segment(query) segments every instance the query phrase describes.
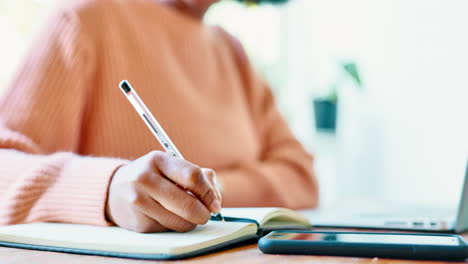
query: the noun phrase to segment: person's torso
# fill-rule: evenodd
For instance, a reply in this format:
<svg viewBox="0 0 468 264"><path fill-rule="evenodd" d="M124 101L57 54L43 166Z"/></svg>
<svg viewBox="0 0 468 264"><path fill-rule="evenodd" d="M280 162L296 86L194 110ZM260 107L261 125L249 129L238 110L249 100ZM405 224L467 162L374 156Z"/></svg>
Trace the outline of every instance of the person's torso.
<svg viewBox="0 0 468 264"><path fill-rule="evenodd" d="M260 145L244 90L245 81L234 54L226 38L213 28L201 24L170 9L148 1L139 0L125 8L118 7L105 9L93 32L96 42L96 67L95 76L90 84L94 86L86 107L86 113L81 133L79 153L87 155L119 157L133 159L145 154L150 151L163 149L119 89L118 83L124 79L129 81L186 159L203 167L222 168L233 166L240 162L256 159L260 154Z"/></svg>

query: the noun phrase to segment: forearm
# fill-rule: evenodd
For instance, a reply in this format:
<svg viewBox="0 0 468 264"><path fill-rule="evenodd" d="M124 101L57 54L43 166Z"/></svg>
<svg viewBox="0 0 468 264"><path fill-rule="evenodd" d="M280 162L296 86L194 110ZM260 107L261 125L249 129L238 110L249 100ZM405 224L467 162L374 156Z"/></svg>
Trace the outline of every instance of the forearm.
<svg viewBox="0 0 468 264"><path fill-rule="evenodd" d="M258 161L246 164L241 164L235 168L224 170L218 170L217 174L222 187L224 207L284 207L296 209L301 208L309 208L318 206L318 185L313 172L312 166L313 164L312 157L306 153L294 153L290 156L284 155L262 161Z"/></svg>
<svg viewBox="0 0 468 264"><path fill-rule="evenodd" d="M108 223L105 218L105 205L109 181L115 169L127 161L118 159L108 158L85 157L65 152L48 155L34 155L9 149L0 149L0 159L2 163L0 167L0 225L14 224L41 221L47 221L101 225L107 225Z"/></svg>

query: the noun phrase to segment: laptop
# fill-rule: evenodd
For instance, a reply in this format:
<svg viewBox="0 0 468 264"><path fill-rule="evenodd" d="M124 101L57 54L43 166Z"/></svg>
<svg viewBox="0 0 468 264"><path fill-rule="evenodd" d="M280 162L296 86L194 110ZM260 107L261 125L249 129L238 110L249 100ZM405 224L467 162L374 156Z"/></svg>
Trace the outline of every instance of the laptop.
<svg viewBox="0 0 468 264"><path fill-rule="evenodd" d="M360 228L383 229L410 230L419 231L442 232L460 233L468 230L468 163L467 165L461 195L458 206L453 208L422 208L405 205L391 204L379 204L360 201L354 201L343 203L339 206L335 206L329 209L305 210L301 212L310 219L311 223L316 227Z"/></svg>

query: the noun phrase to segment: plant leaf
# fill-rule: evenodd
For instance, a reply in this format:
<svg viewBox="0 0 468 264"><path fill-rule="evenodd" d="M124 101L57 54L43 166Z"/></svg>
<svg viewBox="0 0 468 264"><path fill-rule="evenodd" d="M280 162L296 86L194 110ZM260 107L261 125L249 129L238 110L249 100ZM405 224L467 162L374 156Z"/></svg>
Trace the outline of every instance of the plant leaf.
<svg viewBox="0 0 468 264"><path fill-rule="evenodd" d="M352 78L357 84L360 87L358 88L362 88L362 82L358 69L357 64L354 62L347 62L343 63L343 68Z"/></svg>

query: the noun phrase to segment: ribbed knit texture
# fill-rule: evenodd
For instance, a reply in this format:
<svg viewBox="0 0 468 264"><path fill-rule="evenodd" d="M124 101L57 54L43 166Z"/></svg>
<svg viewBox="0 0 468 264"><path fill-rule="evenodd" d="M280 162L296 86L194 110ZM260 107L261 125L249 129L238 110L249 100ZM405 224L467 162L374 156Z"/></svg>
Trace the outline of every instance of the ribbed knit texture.
<svg viewBox="0 0 468 264"><path fill-rule="evenodd" d="M118 83L124 79L129 80L187 160L201 166L215 169L223 188L223 206L282 206L295 208L315 206L317 199L317 184L312 172L312 158L293 136L276 108L271 91L254 73L238 41L219 28L204 25L198 21L154 0L87 0L83 1L69 1L52 16L45 29L33 45L16 77L0 102L0 206L0 225L38 221L49 221L107 225L104 212L109 182L114 172L118 167L151 151L163 150L118 88Z"/></svg>

